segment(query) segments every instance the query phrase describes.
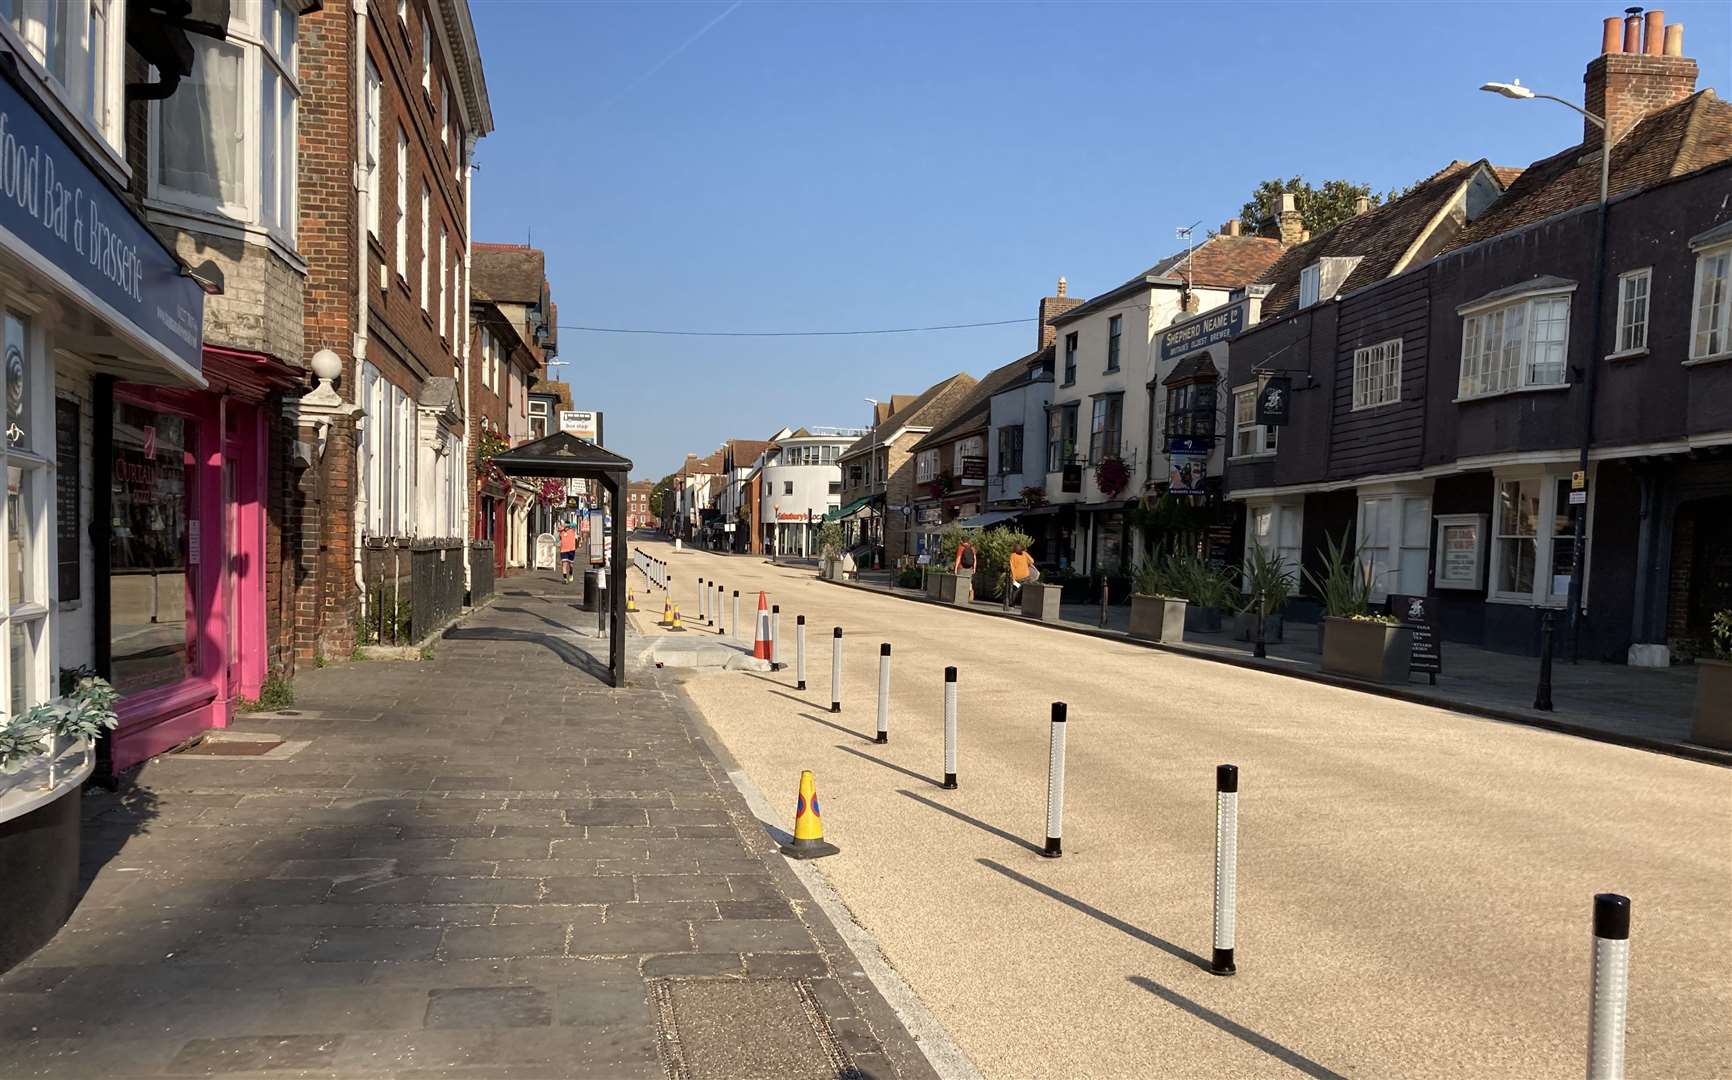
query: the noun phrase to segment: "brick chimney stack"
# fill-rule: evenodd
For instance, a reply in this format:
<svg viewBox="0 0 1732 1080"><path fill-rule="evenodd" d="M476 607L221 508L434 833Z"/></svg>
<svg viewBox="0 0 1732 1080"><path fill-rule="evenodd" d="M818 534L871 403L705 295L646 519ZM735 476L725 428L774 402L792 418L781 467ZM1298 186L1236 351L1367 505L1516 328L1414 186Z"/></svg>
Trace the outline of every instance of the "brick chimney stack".
<svg viewBox="0 0 1732 1080"><path fill-rule="evenodd" d="M1233 237L1238 237L1243 235L1243 230L1242 219L1235 217L1226 221L1223 225L1221 231L1225 235Z"/></svg>
<svg viewBox="0 0 1732 1080"><path fill-rule="evenodd" d="M1296 207L1296 197L1290 193L1283 193L1281 197L1280 210L1278 216L1281 243L1285 247L1290 247L1302 242L1305 237L1301 214Z"/></svg>
<svg viewBox="0 0 1732 1080"><path fill-rule="evenodd" d="M1084 301L1080 299L1067 297L1067 280L1062 276L1058 279L1056 295L1042 298L1039 304L1037 331L1037 350L1053 344L1056 339L1056 328L1048 325L1049 321L1081 305Z"/></svg>
<svg viewBox="0 0 1732 1080"><path fill-rule="evenodd" d="M1584 77L1584 109L1606 119L1612 145L1646 116L1684 100L1694 93L1699 72L1697 62L1682 55L1682 24L1666 25L1663 12L1631 7L1623 19L1607 18L1603 22L1602 54L1588 64ZM1600 128L1584 119L1584 144L1599 144Z"/></svg>

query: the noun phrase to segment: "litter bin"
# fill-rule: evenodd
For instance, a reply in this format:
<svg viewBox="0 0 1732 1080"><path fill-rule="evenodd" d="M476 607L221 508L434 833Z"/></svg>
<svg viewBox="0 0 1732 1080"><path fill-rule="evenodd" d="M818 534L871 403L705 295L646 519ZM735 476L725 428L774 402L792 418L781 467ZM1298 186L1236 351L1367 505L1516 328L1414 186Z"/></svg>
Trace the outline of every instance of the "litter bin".
<svg viewBox="0 0 1732 1080"><path fill-rule="evenodd" d="M584 571L583 590L583 605L586 610L595 611L599 602L600 580L600 571L593 569Z"/></svg>

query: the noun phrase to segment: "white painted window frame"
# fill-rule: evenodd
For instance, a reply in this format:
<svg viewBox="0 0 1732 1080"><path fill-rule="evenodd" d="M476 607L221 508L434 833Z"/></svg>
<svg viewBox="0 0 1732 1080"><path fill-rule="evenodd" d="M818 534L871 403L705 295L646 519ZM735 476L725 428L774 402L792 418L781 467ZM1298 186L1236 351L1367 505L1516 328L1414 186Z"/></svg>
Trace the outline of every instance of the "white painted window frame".
<svg viewBox="0 0 1732 1080"><path fill-rule="evenodd" d="M1491 510L1487 532L1486 581L1487 602L1537 607L1562 608L1567 604L1567 591L1555 595L1550 592L1552 575L1552 542L1559 535L1549 530L1556 517L1556 495L1559 481L1569 481L1571 468L1535 466L1499 470L1494 473ZM1534 481L1542 484L1539 520L1546 530L1536 533L1535 587L1531 593L1506 592L1497 589L1502 560L1500 540L1503 534L1501 507L1501 489L1505 482ZM1589 469L1582 592L1582 607L1587 610L1594 547L1597 462Z"/></svg>
<svg viewBox="0 0 1732 1080"><path fill-rule="evenodd" d="M408 169L409 143L406 129L399 124L396 160L396 215L394 265L397 279L407 285L408 280L408 240L407 221L408 199Z"/></svg>
<svg viewBox="0 0 1732 1080"><path fill-rule="evenodd" d="M4 437L0 439L0 462L7 480L7 497L0 507L0 571L0 633L0 709L8 714L57 697L53 662L58 586L57 531L53 514L56 479L53 359L45 338L44 327L53 316L29 300L8 281L0 281L0 345L6 359L1 366L10 385L14 351L24 375L24 392L18 417L13 419L9 393ZM13 682L13 632L24 630L20 686ZM11 533L15 511L22 522L19 565L15 567ZM18 604L10 602L14 571L19 574L22 595ZM12 424L22 430L29 446L12 446ZM19 505L13 506L14 471Z"/></svg>
<svg viewBox="0 0 1732 1080"><path fill-rule="evenodd" d="M365 115L365 172L364 183L368 198L367 221L368 232L376 240L380 239L380 187L382 118L381 111L382 79L374 62L369 58L366 64Z"/></svg>
<svg viewBox="0 0 1732 1080"><path fill-rule="evenodd" d="M1263 383L1259 382L1234 387L1231 395L1233 414L1233 436L1231 457L1235 459L1246 459L1273 454L1278 450L1278 434L1276 429L1268 425L1255 424L1255 399ZM1250 418L1242 420L1240 414L1240 400L1249 394L1250 408ZM1249 441L1241 440L1241 434L1253 436Z"/></svg>
<svg viewBox="0 0 1732 1080"><path fill-rule="evenodd" d="M1246 509L1246 573L1251 546L1267 549L1271 547L1280 558L1284 568L1293 575L1296 588L1300 580L1303 555L1303 498L1248 501ZM1273 545L1265 544L1259 529L1259 516L1268 514L1268 536L1273 537ZM1294 540L1291 544L1283 543L1283 536L1290 534Z"/></svg>
<svg viewBox="0 0 1732 1080"><path fill-rule="evenodd" d="M126 0L54 0L37 6L22 0L10 0L11 17L0 17L0 42L19 58L32 80L41 84L62 114L90 136L111 170L123 176L127 172L124 156L124 75ZM47 24L30 18L27 8L73 14L69 44L77 49L80 67L90 80L73 86L51 71L47 63ZM102 39L98 56L92 56L92 27L99 25Z"/></svg>
<svg viewBox="0 0 1732 1080"><path fill-rule="evenodd" d="M1402 396L1402 364L1403 338L1397 337L1356 349L1353 358L1353 399L1351 411L1361 411L1400 403Z"/></svg>
<svg viewBox="0 0 1732 1080"><path fill-rule="evenodd" d="M1458 373L1457 403L1524 391L1561 389L1569 386L1569 358L1571 303L1574 285L1527 294L1508 302L1491 304L1463 312L1462 343ZM1539 381L1534 378L1537 321L1535 315L1541 305L1549 306L1559 302L1563 303L1562 338L1558 343L1560 361L1558 378L1554 381ZM1494 371L1503 373L1511 366L1503 361L1512 346L1516 349L1512 377L1493 386L1486 385L1488 375ZM1519 340L1512 343L1508 337L1508 321L1515 312L1520 312L1522 323ZM1491 345L1486 335L1496 316L1499 344Z"/></svg>
<svg viewBox="0 0 1732 1080"><path fill-rule="evenodd" d="M429 284L431 196L429 185L424 181L421 192L420 207L420 234L421 244L418 259L419 294L420 304L424 312L430 312Z"/></svg>
<svg viewBox="0 0 1732 1080"><path fill-rule="evenodd" d="M1732 357L1732 242L1702 248L1697 253L1694 283L1691 295L1690 362L1706 362ZM1704 286L1715 286L1716 296L1704 302ZM1713 278L1707 277L1711 266L1719 269ZM1711 325L1703 326L1705 310Z"/></svg>
<svg viewBox="0 0 1732 1080"><path fill-rule="evenodd" d="M1652 301L1652 267L1645 267L1619 275L1613 357L1626 357L1644 354L1648 351L1648 339ZM1639 304L1640 318L1633 313Z"/></svg>
<svg viewBox="0 0 1732 1080"><path fill-rule="evenodd" d="M1404 595L1425 595L1428 591L1433 525L1431 510L1432 484L1425 483L1401 486L1375 485L1359 489L1356 516L1356 534L1360 566L1372 577L1370 600L1381 604L1392 593ZM1391 526L1388 543L1379 545L1371 542L1370 531L1366 526L1368 504L1387 505ZM1418 575L1421 580L1413 581L1403 576L1400 559L1403 551L1424 552L1426 569ZM1409 506L1412 502L1422 503L1425 509L1419 518L1424 535L1416 536L1409 534ZM1375 569L1380 563L1384 568L1380 573ZM1375 558L1380 551L1383 558Z"/></svg>

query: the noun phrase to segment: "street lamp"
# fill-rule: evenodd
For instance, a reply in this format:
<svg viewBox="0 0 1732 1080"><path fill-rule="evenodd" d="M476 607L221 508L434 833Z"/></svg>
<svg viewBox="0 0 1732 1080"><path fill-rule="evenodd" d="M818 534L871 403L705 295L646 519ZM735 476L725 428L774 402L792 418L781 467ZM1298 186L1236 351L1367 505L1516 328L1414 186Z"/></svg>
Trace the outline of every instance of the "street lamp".
<svg viewBox="0 0 1732 1080"><path fill-rule="evenodd" d="M1546 100L1560 104L1580 115L1601 131L1599 201L1597 206L1594 275L1591 306L1592 348L1586 364L1582 426L1583 434L1577 466L1585 481L1593 432L1593 415L1599 358L1606 354L1602 339L1602 325L1610 161L1612 137L1606 120L1562 98L1547 94L1536 93L1516 79L1508 83L1488 82L1481 85L1480 90L1515 100ZM1572 569L1568 598L1568 624L1571 631L1571 663L1579 660L1580 622L1585 554L1585 526L1587 506L1585 501L1576 507L1574 515Z"/></svg>
<svg viewBox="0 0 1732 1080"><path fill-rule="evenodd" d="M872 423L869 429L868 486L870 488L872 475L877 472L876 445L875 436L877 424L877 408L882 402L866 396L863 400L873 408ZM884 479L885 487L883 509L879 516L878 543L873 545L876 548L882 547L887 525L886 519L888 514L888 484L886 475ZM869 505L871 497L870 491L868 495Z"/></svg>

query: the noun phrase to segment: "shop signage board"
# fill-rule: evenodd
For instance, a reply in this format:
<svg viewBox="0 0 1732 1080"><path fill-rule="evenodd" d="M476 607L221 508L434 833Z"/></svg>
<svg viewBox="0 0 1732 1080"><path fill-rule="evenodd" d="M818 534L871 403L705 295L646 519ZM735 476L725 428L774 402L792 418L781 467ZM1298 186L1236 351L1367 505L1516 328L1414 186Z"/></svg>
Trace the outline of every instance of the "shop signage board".
<svg viewBox="0 0 1732 1080"><path fill-rule="evenodd" d="M984 486L986 478L987 460L984 456L970 456L964 458L960 480L963 485L970 486Z"/></svg>
<svg viewBox="0 0 1732 1080"><path fill-rule="evenodd" d="M193 373L201 371L204 295L197 283L182 274L182 265L64 142L12 83L0 78L0 241L58 286L81 299L94 299L97 313L117 323L141 341Z"/></svg>
<svg viewBox="0 0 1732 1080"><path fill-rule="evenodd" d="M1442 671L1441 654L1441 640L1438 630L1436 609L1427 596L1392 594L1389 598L1391 612L1410 632L1411 641L1409 671L1426 673L1432 685L1436 684L1436 675Z"/></svg>
<svg viewBox="0 0 1732 1080"><path fill-rule="evenodd" d="M590 442L599 444L599 412L585 410L562 410L559 416L560 430L574 435Z"/></svg>
<svg viewBox="0 0 1732 1080"><path fill-rule="evenodd" d="M1238 334L1244 327L1245 304L1240 304L1214 311L1168 330L1161 336L1160 359L1164 361L1172 360L1228 339Z"/></svg>

